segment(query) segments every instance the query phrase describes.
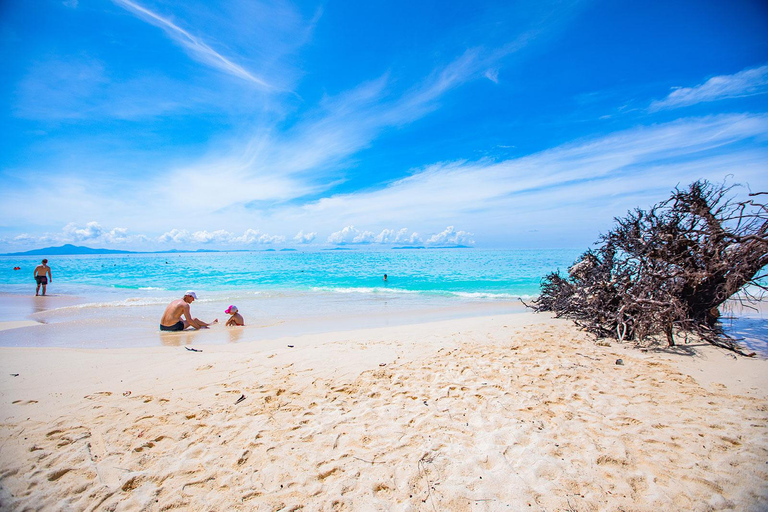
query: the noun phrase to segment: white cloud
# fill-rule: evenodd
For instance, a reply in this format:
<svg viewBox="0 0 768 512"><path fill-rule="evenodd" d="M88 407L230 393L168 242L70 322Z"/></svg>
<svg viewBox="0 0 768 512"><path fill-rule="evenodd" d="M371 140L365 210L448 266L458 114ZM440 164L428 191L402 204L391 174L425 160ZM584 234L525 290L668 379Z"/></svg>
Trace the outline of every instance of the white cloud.
<svg viewBox="0 0 768 512"><path fill-rule="evenodd" d="M484 74L484 76L494 83L496 84L500 83L498 81L499 70L497 69L488 69Z"/></svg>
<svg viewBox="0 0 768 512"><path fill-rule="evenodd" d="M258 230L250 229L245 230L243 234L238 236L226 230L217 230L213 231L201 230L195 231L191 233L183 229L174 229L165 233L158 238L158 241L164 243L172 243L181 245L198 244L238 245L277 244L285 242L285 237L278 235L269 235Z"/></svg>
<svg viewBox="0 0 768 512"><path fill-rule="evenodd" d="M248 245L257 244L279 244L285 242L285 237L280 235L271 235L252 229L246 229L242 236L230 239L231 242L240 243Z"/></svg>
<svg viewBox="0 0 768 512"><path fill-rule="evenodd" d="M218 53L199 38L194 36L167 19L129 0L114 0L115 3L135 13L148 22L163 29L169 36L189 51L190 55L204 63L210 65L234 76L247 80L264 88L271 88L270 84Z"/></svg>
<svg viewBox="0 0 768 512"><path fill-rule="evenodd" d="M557 147L519 158L502 161L483 160L434 163L375 190L329 196L304 204L270 204L268 215L254 208L245 216L231 215L223 198L228 182L221 187L222 203L209 196L199 204L208 206L208 198L220 211L203 210L197 217L189 216L185 225L159 236L159 241L181 245L191 243L195 224L246 230L242 237L233 235L232 244L278 242L276 237L235 224L248 222L268 232L291 232L337 244L367 243L424 244L419 236L402 227L396 234L392 226L413 226L421 233L439 233L447 226L459 226L483 247L493 238L523 244L538 229L537 241L550 244L589 243L619 215L636 206L645 207L668 196L670 189L703 178L718 182L731 172L736 183L749 183L754 191L768 190L768 135L768 115L733 114L679 120L674 122L636 128ZM63 186L53 185L62 192L51 197L52 207L64 212L63 198L74 198L86 213L141 211L142 207L129 208L115 201L114 195L101 201L88 196L86 185ZM33 188L23 198L0 190L0 213L12 219L21 212L38 215L37 209L26 208L26 198L38 190ZM81 238L112 232L108 228L71 224L66 231ZM147 204L147 224L139 229L150 232L158 218L168 217ZM138 228L123 213L103 222ZM185 195L180 195L182 203L190 201ZM240 187L229 187L235 195ZM201 182L200 194L206 190Z"/></svg>
<svg viewBox="0 0 768 512"><path fill-rule="evenodd" d="M368 230L360 231L352 225L348 225L341 230L333 233L326 239L327 243L336 244L389 244L410 244L423 243L417 232L408 234L408 228L403 228L396 232L391 229L385 228L377 235L373 232Z"/></svg>
<svg viewBox="0 0 768 512"><path fill-rule="evenodd" d="M22 244L35 243L40 237L28 234L29 233L23 233L13 237L12 242Z"/></svg>
<svg viewBox="0 0 768 512"><path fill-rule="evenodd" d="M130 235L127 228L117 228L114 228L107 232L104 232L102 236L106 242L118 244L149 240L145 235Z"/></svg>
<svg viewBox="0 0 768 512"><path fill-rule="evenodd" d="M233 235L229 232L225 230L218 230L211 232L204 230L193 232L191 236L191 241L199 243L209 244L210 243L226 243L230 241Z"/></svg>
<svg viewBox="0 0 768 512"><path fill-rule="evenodd" d="M663 100L653 101L650 106L651 111L688 106L694 104L732 98L744 97L768 93L768 64L756 68L746 69L732 75L722 75L711 78L702 84L689 88L681 87L674 90Z"/></svg>
<svg viewBox="0 0 768 512"><path fill-rule="evenodd" d="M437 246L458 245L474 246L475 242L472 238L473 234L463 231L456 231L453 226L448 226L445 230L430 237L427 241L427 245Z"/></svg>
<svg viewBox="0 0 768 512"><path fill-rule="evenodd" d="M216 141L210 154L197 157L188 164L168 166L159 158L149 158L138 166L151 178L135 181L101 180L102 189L93 189L90 180L73 177L82 174L83 162L92 157L90 147L78 155L78 169L56 168L57 188L62 192L49 203L49 209L72 216L73 205L78 204L78 215L99 215L106 221L124 224L123 216L116 213L128 210L137 211L131 229L148 231L156 228L154 219L171 219L178 209L193 203L198 206L187 214L185 229L218 221L230 228L247 229L246 220L255 218L261 225L276 217L261 215L260 204L268 204L277 211L286 211L279 205L309 196L318 196L345 180L343 170L350 156L368 146L385 128L404 125L420 118L437 108L440 96L479 75L497 58L472 49L398 96L390 89L398 84L386 76L363 84L335 97L326 98L317 109L307 114L292 128L280 133L268 121L257 127L247 141ZM20 195L0 192L0 216L6 211L24 212L22 221L38 224L50 216L45 209L16 208ZM27 117L42 118L53 115L48 106L39 111L41 98L49 97L30 84L23 111ZM54 118L87 115L103 107L91 104L90 93L76 97L75 105L55 113ZM129 0L114 0L172 31L168 21ZM93 75L108 82L99 63L84 63L85 68ZM91 164L92 169L120 168L121 162L99 161ZM171 182L184 183L184 195L166 185ZM33 192L41 187L31 180L25 192ZM307 225L297 219L289 225L291 230ZM81 73L66 68L65 74L80 77ZM269 229L285 229L284 225L273 224ZM121 108L108 111L114 116L125 109ZM127 109L124 116L140 115ZM171 238L184 238L184 234L175 233ZM236 220L223 222L234 213ZM30 80L39 85L45 80ZM167 108L175 108L172 101ZM88 108L74 108L81 104Z"/></svg>
<svg viewBox="0 0 768 512"><path fill-rule="evenodd" d="M99 238L101 237L104 231L98 222L88 222L85 227L79 227L74 223L70 223L65 226L63 230L65 236L79 242Z"/></svg>
<svg viewBox="0 0 768 512"><path fill-rule="evenodd" d="M351 243L360 244L369 244L375 241L375 236L373 232L369 231L364 231L357 234Z"/></svg>
<svg viewBox="0 0 768 512"><path fill-rule="evenodd" d="M388 229L384 229L380 234L376 236L375 241L377 243L384 244L393 243L396 236L394 230Z"/></svg>
<svg viewBox="0 0 768 512"><path fill-rule="evenodd" d="M768 150L765 146L768 115L725 115L712 117L685 119L670 123L638 128L554 148L524 157L500 162L487 160L440 163L429 166L378 190L330 196L297 208L289 208L281 218L312 219L317 227L323 220L349 222L346 234L350 232L353 222L368 226L405 224L419 218L419 231L439 231L444 226L459 223L483 242L491 235L500 238L503 233L515 233L537 229L543 232L573 234L588 232L593 239L596 222L610 222L615 215L622 215L627 209L661 199L678 183L685 184L703 178L720 182L728 173L735 173L737 182L749 182L755 190L768 188L765 169L768 164ZM344 231L333 234L329 242L350 242Z"/></svg>
<svg viewBox="0 0 768 512"><path fill-rule="evenodd" d="M343 228L339 231L332 233L327 239L327 243L337 244L341 244L352 243L355 237L359 235L360 232L353 226L350 225Z"/></svg>
<svg viewBox="0 0 768 512"><path fill-rule="evenodd" d="M396 232L391 229L384 229L380 234L376 236L375 241L376 243L385 244L408 244L410 245L422 243L422 239L419 237L418 233L414 232L409 235L407 228L402 228Z"/></svg>
<svg viewBox="0 0 768 512"><path fill-rule="evenodd" d="M173 229L170 231L165 233L159 237L158 236L158 241L162 243L168 243L172 242L178 244L184 244L190 242L190 233L186 230Z"/></svg>
<svg viewBox="0 0 768 512"><path fill-rule="evenodd" d="M312 232L306 233L301 229L293 238L294 241L301 244L307 244L312 242L316 238L317 234L316 232Z"/></svg>
<svg viewBox="0 0 768 512"><path fill-rule="evenodd" d="M15 245L23 245L30 246L41 244L86 243L90 245L99 244L139 244L151 241L148 237L138 234L130 234L127 228L119 228L105 229L97 221L91 221L82 226L75 223L70 223L63 227L59 233L45 233L41 235L34 235L23 233L3 242Z"/></svg>

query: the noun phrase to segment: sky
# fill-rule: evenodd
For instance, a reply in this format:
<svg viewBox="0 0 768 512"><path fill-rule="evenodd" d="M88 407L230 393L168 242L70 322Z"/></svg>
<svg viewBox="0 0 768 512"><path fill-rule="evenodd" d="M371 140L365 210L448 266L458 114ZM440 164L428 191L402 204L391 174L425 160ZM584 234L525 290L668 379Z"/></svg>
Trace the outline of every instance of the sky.
<svg viewBox="0 0 768 512"><path fill-rule="evenodd" d="M13 252L67 243L126 250L311 248L469 245L478 248L588 248L630 209L647 208L700 178L735 186L736 197L768 189L768 4L763 1L546 1L280 1L42 0L26 2L0 0L0 102L0 252Z"/></svg>

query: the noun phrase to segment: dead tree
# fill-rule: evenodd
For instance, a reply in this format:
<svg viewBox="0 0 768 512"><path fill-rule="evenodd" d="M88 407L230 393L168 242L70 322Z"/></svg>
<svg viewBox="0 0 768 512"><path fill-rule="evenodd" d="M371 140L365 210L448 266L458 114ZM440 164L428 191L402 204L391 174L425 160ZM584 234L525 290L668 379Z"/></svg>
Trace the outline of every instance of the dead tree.
<svg viewBox="0 0 768 512"><path fill-rule="evenodd" d="M698 180L683 191L677 187L670 198L646 211L637 209L616 220L616 228L599 238L595 250L589 250L571 266L567 278L556 271L542 280L541 295L531 306L538 311L551 311L560 317L571 318L587 330L601 337L640 341L663 335L670 346L675 345L675 332L693 333L708 342L743 354L735 340L725 335L718 321L720 306L739 291L743 301L755 300L754 292L766 291L765 269L768 264L768 207L756 198L767 193L750 194L749 199L738 201L729 196L733 188Z"/></svg>

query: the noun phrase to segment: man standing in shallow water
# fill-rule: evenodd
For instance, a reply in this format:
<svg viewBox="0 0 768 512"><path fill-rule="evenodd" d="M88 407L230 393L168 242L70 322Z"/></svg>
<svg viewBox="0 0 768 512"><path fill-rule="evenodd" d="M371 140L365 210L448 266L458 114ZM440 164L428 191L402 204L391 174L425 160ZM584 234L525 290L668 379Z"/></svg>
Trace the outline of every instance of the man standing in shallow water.
<svg viewBox="0 0 768 512"><path fill-rule="evenodd" d="M46 289L49 279L52 283L52 276L50 267L47 265L48 259L43 259L40 265L37 266L34 271L34 276L37 284L36 291L36 296L40 295L40 288L42 284L42 295L45 296L46 294Z"/></svg>
<svg viewBox="0 0 768 512"><path fill-rule="evenodd" d="M212 323L207 323L191 316L190 305L197 297L194 291L187 291L182 299L175 300L168 305L160 321L160 331L181 331L189 327L200 329L208 328L209 325L217 323L219 319L215 319Z"/></svg>

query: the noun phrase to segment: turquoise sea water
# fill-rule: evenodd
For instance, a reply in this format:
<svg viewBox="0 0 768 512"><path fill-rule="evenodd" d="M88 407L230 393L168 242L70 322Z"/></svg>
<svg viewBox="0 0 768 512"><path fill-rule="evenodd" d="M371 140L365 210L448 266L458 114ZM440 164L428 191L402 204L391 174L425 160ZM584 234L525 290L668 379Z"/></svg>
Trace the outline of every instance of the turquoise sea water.
<svg viewBox="0 0 768 512"><path fill-rule="evenodd" d="M174 290L197 289L211 291L237 290L264 291L322 291L334 293L418 293L426 295L482 296L492 298L528 297L537 294L540 280L546 273L569 266L580 252L572 250L552 250L486 251L470 249L424 250L281 252L253 252L63 256L49 258L54 275L54 288L58 293L77 294L90 288L107 290ZM26 291L29 287L33 268L41 257L1 257L0 284L10 291ZM22 266L20 271L11 270L15 266ZM389 276L385 283L382 278L385 273Z"/></svg>

